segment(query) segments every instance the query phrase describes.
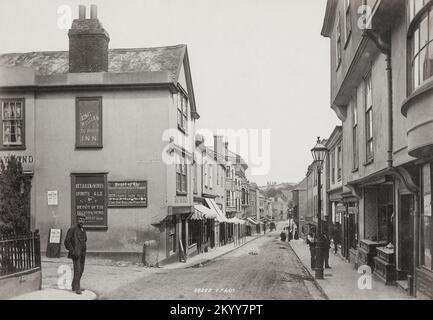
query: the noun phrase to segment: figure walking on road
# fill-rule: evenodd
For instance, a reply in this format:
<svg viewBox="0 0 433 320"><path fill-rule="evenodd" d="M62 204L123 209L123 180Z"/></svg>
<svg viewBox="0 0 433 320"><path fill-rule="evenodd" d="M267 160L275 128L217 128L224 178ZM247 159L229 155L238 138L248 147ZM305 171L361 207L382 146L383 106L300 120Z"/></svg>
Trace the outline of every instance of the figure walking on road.
<svg viewBox="0 0 433 320"><path fill-rule="evenodd" d="M86 247L87 237L86 232L84 229L85 216L79 212L77 215L77 223L68 230L64 243L65 247L69 251L68 258L71 258L73 262L73 269L74 269L72 285L72 291L76 291L76 294L82 294L82 290L80 285L80 281L84 270L86 251Z"/></svg>

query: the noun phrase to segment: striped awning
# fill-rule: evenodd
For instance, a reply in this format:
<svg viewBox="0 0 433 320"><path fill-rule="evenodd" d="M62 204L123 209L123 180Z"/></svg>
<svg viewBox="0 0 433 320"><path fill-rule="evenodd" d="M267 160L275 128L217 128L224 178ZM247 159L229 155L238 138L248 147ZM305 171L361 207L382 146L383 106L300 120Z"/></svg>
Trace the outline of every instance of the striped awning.
<svg viewBox="0 0 433 320"><path fill-rule="evenodd" d="M219 222L228 222L226 217L225 215L220 208L213 199L210 199L206 198L205 200L207 205L211 208L213 208L218 217L214 218Z"/></svg>
<svg viewBox="0 0 433 320"><path fill-rule="evenodd" d="M254 219L250 217L246 219L248 220L247 221L255 225L261 224L259 222L254 220Z"/></svg>
<svg viewBox="0 0 433 320"><path fill-rule="evenodd" d="M216 219L218 216L216 212L215 211L208 208L203 205L194 205L194 209L195 213L198 213L198 215L202 215L203 219Z"/></svg>

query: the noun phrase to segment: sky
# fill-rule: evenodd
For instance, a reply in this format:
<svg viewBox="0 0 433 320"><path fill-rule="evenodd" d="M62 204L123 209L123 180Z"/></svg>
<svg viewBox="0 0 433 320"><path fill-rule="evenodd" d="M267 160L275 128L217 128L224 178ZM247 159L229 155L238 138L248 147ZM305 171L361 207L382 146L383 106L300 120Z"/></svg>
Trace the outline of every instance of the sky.
<svg viewBox="0 0 433 320"><path fill-rule="evenodd" d="M251 132L257 129L259 134L269 132L270 146L264 146L259 139L259 150L269 162L268 170L258 170L260 165L250 165L248 177L259 185L265 185L268 181L283 182L300 182L305 176L307 167L312 161L310 150L319 136L327 138L340 122L330 107L330 40L322 37L320 33L325 12L326 0L126 0L122 1L106 0L78 1L56 0L33 1L29 0L0 0L0 53L61 50L68 50L67 28L62 28L67 7L71 9L73 18L78 18L78 4L88 5L88 12L91 4L98 4L98 17L110 36L110 48L125 48L152 47L181 44L187 44L197 108L201 117L197 126L216 133L220 130L243 130L249 133L249 147L257 140ZM247 162L254 163L254 150L240 148L240 152ZM229 139L229 146L235 143Z"/></svg>

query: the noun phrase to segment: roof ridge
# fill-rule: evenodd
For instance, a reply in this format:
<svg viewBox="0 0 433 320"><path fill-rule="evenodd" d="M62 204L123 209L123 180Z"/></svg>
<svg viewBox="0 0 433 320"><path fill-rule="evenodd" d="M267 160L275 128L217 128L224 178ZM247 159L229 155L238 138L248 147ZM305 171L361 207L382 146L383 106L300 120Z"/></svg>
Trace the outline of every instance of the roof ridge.
<svg viewBox="0 0 433 320"><path fill-rule="evenodd" d="M151 47L133 48L119 48L109 49L109 51L129 51L148 50L157 49L176 48L183 48L187 46L186 44L180 44L176 45L165 46Z"/></svg>
<svg viewBox="0 0 433 320"><path fill-rule="evenodd" d="M174 48L183 48L187 46L186 44L177 44L179 45L162 46L152 47L122 48L116 48L108 49L109 53L111 51L130 51L151 50L157 49ZM15 55L32 54L36 54L52 53L50 54L57 53L67 53L70 51L66 50L44 50L40 51L36 51L18 52L12 52L0 53L0 56L7 55Z"/></svg>

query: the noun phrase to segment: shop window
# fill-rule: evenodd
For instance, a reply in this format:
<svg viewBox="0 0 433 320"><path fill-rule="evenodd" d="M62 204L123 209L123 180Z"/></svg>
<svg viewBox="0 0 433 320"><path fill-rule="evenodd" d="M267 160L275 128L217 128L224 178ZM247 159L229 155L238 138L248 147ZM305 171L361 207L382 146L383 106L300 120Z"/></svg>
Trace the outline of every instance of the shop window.
<svg viewBox="0 0 433 320"><path fill-rule="evenodd" d="M410 20L412 21L408 37L410 64L410 78L411 91L413 91L419 87L423 82L433 76L433 12L432 1L420 0L412 0L409 2Z"/></svg>
<svg viewBox="0 0 433 320"><path fill-rule="evenodd" d="M172 253L176 252L176 216L171 216L169 217L168 218L167 224L168 242L168 247L171 253Z"/></svg>
<svg viewBox="0 0 433 320"><path fill-rule="evenodd" d="M1 111L2 129L1 131L2 135L1 140L2 144L1 145L2 149L21 149L25 148L24 140L25 138L24 132L25 130L24 103L24 99L5 99L1 101Z"/></svg>
<svg viewBox="0 0 433 320"><path fill-rule="evenodd" d="M421 220L422 226L421 230L422 234L421 241L421 259L422 265L430 270L433 270L432 266L433 266L432 254L433 246L433 236L432 213L432 208L431 195L433 176L432 164L426 164L423 166L422 175L423 197L422 201L423 205L422 216Z"/></svg>

